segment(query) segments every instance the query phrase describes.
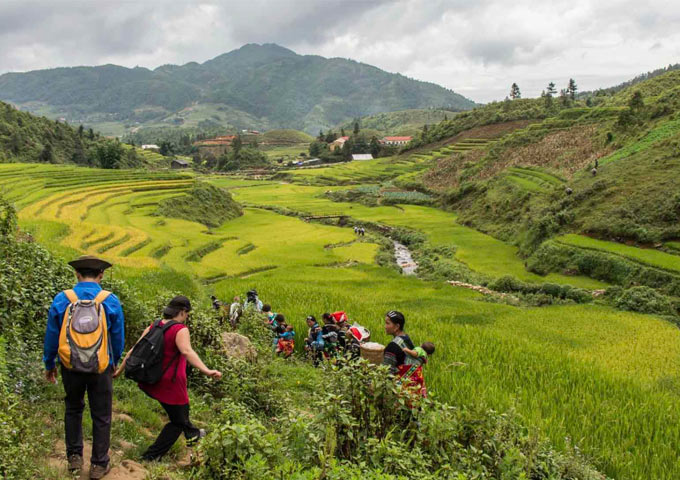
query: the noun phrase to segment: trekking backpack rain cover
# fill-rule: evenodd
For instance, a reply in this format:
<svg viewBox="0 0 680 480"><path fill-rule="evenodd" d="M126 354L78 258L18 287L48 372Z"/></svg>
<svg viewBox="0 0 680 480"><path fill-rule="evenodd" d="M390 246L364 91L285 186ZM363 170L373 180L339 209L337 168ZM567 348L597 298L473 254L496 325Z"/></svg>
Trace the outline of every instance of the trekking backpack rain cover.
<svg viewBox="0 0 680 480"><path fill-rule="evenodd" d="M139 341L133 348L125 366L125 377L138 382L151 385L156 383L160 380L167 369L177 360L178 352L164 369L163 367L164 349L164 335L166 330L172 326L178 323L174 321L169 321L162 326L160 324L160 320L157 320L146 334Z"/></svg>
<svg viewBox="0 0 680 480"><path fill-rule="evenodd" d="M104 290L100 291L93 300L80 300L74 290L68 290L64 292L70 303L65 311L60 332L58 352L60 361L64 367L75 372L88 373L103 373L110 365L108 330L107 320L105 310L102 304L111 293Z"/></svg>

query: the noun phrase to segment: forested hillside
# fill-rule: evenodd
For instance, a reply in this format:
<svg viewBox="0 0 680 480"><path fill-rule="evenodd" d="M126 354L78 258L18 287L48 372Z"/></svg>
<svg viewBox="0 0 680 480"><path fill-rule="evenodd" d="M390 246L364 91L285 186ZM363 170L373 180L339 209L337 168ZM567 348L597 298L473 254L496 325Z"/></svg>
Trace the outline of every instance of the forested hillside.
<svg viewBox="0 0 680 480"><path fill-rule="evenodd" d="M346 59L299 55L275 44L250 44L201 64L193 62L181 66L165 65L153 70L137 67L131 69L113 65L90 67L61 68L23 73L10 73L0 76L0 99L16 103L37 112L66 117L69 121L81 123L115 122L123 124L166 122L167 126L185 122L182 113L183 109L213 106L203 119L218 124L228 123L238 128L255 128L258 123L269 128L295 128L316 134L320 128L330 127L352 118L388 111L441 106L455 111L474 107L474 102L440 86L385 72L375 67Z"/></svg>
<svg viewBox="0 0 680 480"><path fill-rule="evenodd" d="M91 129L86 129L81 125L77 129L64 122L51 120L20 111L8 103L0 102L0 163L19 162L60 164L64 163L103 168L135 168L147 166L156 166L160 163L167 163L160 155L142 151L128 145L121 144L118 140L105 138Z"/></svg>
<svg viewBox="0 0 680 480"><path fill-rule="evenodd" d="M629 293L636 296L634 301L621 297L616 301L630 309L677 315L680 295L679 245L680 231L680 71L671 71L632 86L580 100L553 98L526 99L493 103L472 112L464 112L421 133L413 145L444 144L456 145L462 137L483 136L483 130L509 128L479 148L456 152L441 158L429 170L418 176L422 189L439 194L445 207L456 210L462 223L517 245L529 269L538 273L557 272L586 275L627 288L643 288Z"/></svg>

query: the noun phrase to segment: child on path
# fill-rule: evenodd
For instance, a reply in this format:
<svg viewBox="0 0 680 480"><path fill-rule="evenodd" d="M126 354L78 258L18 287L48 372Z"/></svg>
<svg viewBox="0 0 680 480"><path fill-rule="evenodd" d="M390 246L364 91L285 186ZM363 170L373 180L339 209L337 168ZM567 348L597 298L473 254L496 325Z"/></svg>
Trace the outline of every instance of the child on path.
<svg viewBox="0 0 680 480"><path fill-rule="evenodd" d="M289 357L293 353L294 349L294 343L295 333L294 329L292 325L285 325L285 331L278 335L278 342L276 352L278 354L284 353L283 354L285 358Z"/></svg>

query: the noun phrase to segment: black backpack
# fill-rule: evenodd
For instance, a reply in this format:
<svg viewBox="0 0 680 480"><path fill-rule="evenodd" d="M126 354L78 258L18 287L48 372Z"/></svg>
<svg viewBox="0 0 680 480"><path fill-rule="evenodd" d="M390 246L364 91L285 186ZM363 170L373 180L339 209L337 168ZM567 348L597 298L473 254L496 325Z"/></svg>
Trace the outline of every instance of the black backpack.
<svg viewBox="0 0 680 480"><path fill-rule="evenodd" d="M165 372L178 358L180 351L176 354L165 368L163 368L164 344L164 334L166 330L172 326L178 323L174 321L169 321L160 327L160 320L157 320L152 327L139 341L133 348L125 366L125 377L140 383L149 384L155 384L162 378ZM174 375L176 375L179 362L176 362L175 371Z"/></svg>

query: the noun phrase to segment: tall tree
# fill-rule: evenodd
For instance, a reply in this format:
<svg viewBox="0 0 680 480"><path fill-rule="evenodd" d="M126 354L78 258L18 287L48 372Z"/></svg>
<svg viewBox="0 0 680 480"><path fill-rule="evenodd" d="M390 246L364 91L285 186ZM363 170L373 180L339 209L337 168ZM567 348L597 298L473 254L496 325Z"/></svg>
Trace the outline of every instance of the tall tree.
<svg viewBox="0 0 680 480"><path fill-rule="evenodd" d="M567 89L567 93L569 96L571 100L575 100L575 98L577 90L577 86L575 80L572 78L570 78Z"/></svg>
<svg viewBox="0 0 680 480"><path fill-rule="evenodd" d="M242 148L243 145L242 140L240 134L239 133L233 140L231 144L232 151L234 152L235 157L238 157Z"/></svg>
<svg viewBox="0 0 680 480"><path fill-rule="evenodd" d="M355 120L354 124L354 128L353 131L354 135L358 135L358 134L360 130L359 124L358 120Z"/></svg>
<svg viewBox="0 0 680 480"><path fill-rule="evenodd" d="M40 162L47 163L53 163L54 159L52 148L52 146L50 143L46 143L44 147L39 156L39 158Z"/></svg>
<svg viewBox="0 0 680 480"><path fill-rule="evenodd" d="M557 92L555 85L555 83L551 81L548 85L546 91L546 96L550 96L550 97L554 96Z"/></svg>
<svg viewBox="0 0 680 480"><path fill-rule="evenodd" d="M346 135L345 136L345 132L344 128L341 128L341 132L340 135L341 137L345 137Z"/></svg>
<svg viewBox="0 0 680 480"><path fill-rule="evenodd" d="M369 144L370 149L370 153L372 154L374 158L378 158L380 151L380 145L378 140L376 136L373 136L370 141L370 146Z"/></svg>
<svg viewBox="0 0 680 480"><path fill-rule="evenodd" d="M510 94L510 98L514 100L520 98L521 98L521 94L519 86L515 83L514 82L511 86Z"/></svg>

